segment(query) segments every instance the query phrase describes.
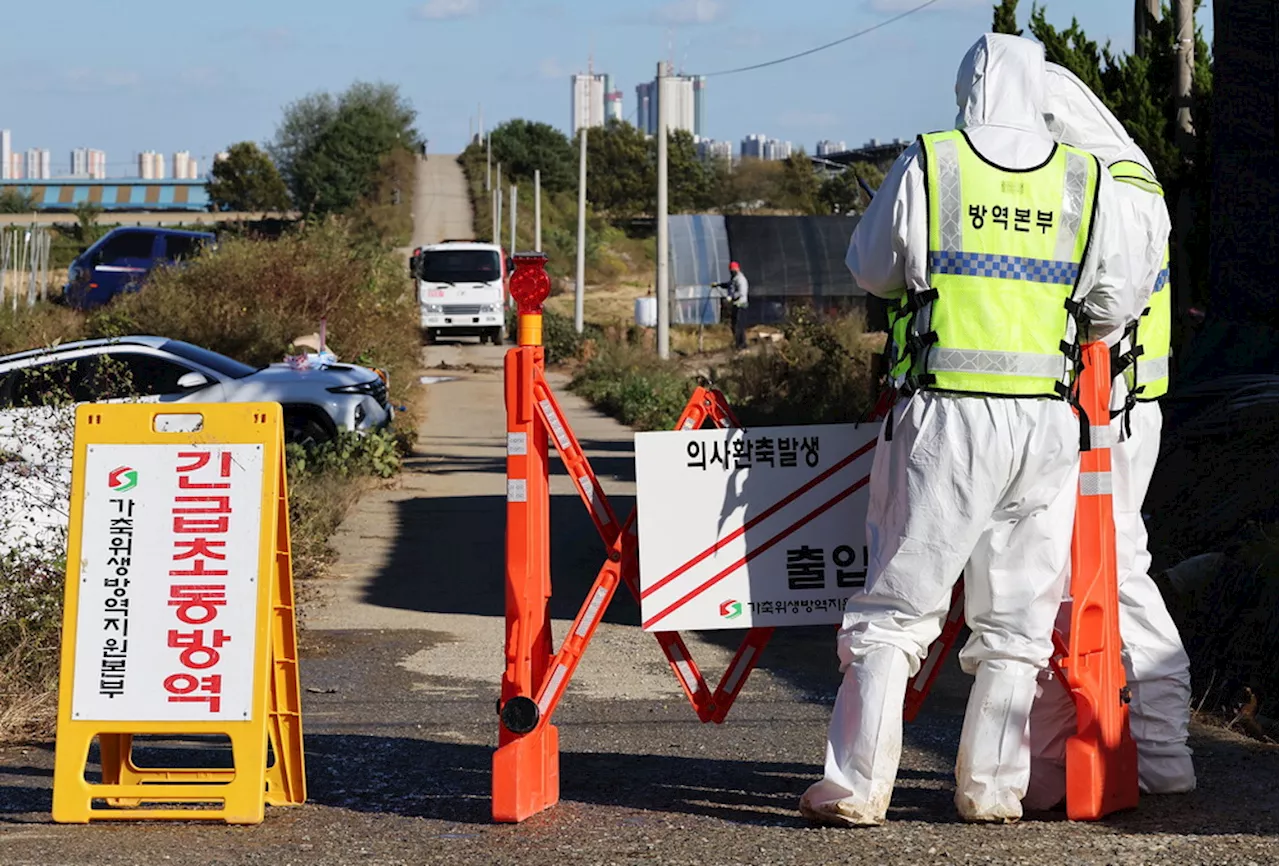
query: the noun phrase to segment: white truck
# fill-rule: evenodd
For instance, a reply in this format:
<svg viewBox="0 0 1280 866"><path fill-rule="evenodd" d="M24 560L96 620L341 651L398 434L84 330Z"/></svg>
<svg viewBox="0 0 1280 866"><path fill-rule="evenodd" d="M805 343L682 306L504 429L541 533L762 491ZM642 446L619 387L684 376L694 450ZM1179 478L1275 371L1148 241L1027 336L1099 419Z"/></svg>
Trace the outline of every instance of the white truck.
<svg viewBox="0 0 1280 866"><path fill-rule="evenodd" d="M425 342L431 343L441 336L478 336L483 344L486 339L496 345L504 341L506 336L505 317L507 263L500 245L469 240L447 240L415 249L410 261L410 271L417 287L422 334Z"/></svg>

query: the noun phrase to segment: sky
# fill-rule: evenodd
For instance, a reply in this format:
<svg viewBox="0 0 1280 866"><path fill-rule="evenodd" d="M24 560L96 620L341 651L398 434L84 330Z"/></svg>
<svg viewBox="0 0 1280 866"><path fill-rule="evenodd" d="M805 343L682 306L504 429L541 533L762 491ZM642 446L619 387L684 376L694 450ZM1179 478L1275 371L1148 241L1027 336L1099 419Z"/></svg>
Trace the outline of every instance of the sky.
<svg viewBox="0 0 1280 866"><path fill-rule="evenodd" d="M418 111L417 125L435 154L458 152L483 115L486 128L518 116L567 130L570 122L570 74L587 69L589 59L624 92L624 113L634 119L636 83L653 78L657 61L667 59L687 74L708 74L706 105L708 137L737 142L755 132L813 149L817 139L845 140L850 146L949 127L954 119L954 72L967 47L991 26L992 0L940 0L932 6L840 46L768 69L717 77L716 72L789 55L866 28L920 4L921 0L371 0L222 0L215 4L180 4L155 0L59 0L58 4L17 3L5 13L6 48L0 56L0 127L12 130L14 149L51 148L54 173L66 173L73 146L105 149L109 175L136 174L137 152L189 150L206 170L213 154L240 140L269 141L286 104L314 91L340 91L357 79L395 82ZM1065 28L1074 14L1090 37L1128 52L1132 43L1132 3L1127 0L1041 0L1052 23ZM1198 17L1211 40L1211 11L1207 2ZM1022 0L1019 23L1030 14L1031 0Z"/></svg>

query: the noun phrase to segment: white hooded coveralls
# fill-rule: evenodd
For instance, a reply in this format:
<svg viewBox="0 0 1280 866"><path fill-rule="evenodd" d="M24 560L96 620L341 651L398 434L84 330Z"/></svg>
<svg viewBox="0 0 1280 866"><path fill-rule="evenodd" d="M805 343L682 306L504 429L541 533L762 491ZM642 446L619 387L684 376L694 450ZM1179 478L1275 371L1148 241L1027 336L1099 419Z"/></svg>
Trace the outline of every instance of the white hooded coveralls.
<svg viewBox="0 0 1280 866"><path fill-rule="evenodd" d="M973 634L960 656L963 669L977 676L969 698L956 766L956 806L964 819L984 821L1017 820L1029 776L1028 722L1038 674L1052 653L1051 632L1062 596L1073 524L1078 468L1079 425L1065 400L966 397L922 390L893 408L891 440L882 430L873 465L867 520L869 568L865 589L849 598L837 644L844 675L830 723L823 778L804 793L800 810L809 817L840 824L875 824L885 818L901 754L904 690L942 628L953 587L963 569L966 580L966 616ZM1044 58L1038 42L989 33L968 51L957 74L958 123L984 158L1007 169L1042 165L1055 146L1042 117ZM880 298L901 299L907 285L920 292L928 286L928 239L924 176L917 144L900 156L853 234L846 261L858 283ZM1122 329L1135 305L1116 216L1113 182L1102 170L1092 237L1075 296L1096 331Z"/></svg>
<svg viewBox="0 0 1280 866"><path fill-rule="evenodd" d="M1137 745L1140 789L1149 793L1179 793L1194 790L1196 778L1187 744L1190 696L1189 660L1159 590L1148 573L1151 561L1141 509L1158 458L1162 418L1159 404L1148 400L1132 406L1127 425L1120 416L1111 423L1116 444L1112 448L1113 505L1116 525L1119 619L1127 681L1131 692L1130 729ZM1121 161L1136 162L1154 173L1150 161L1115 117L1076 75L1055 64L1046 64L1046 121L1055 139L1094 153L1106 166ZM1044 673L1031 718L1032 776L1024 806L1040 810L1052 807L1065 797L1065 742L1076 730L1075 706L1063 685ZM1163 197L1117 182L1116 193L1134 213L1121 227L1128 246L1143 265L1136 275L1140 286L1152 287L1161 269L1171 221ZM1113 405L1123 405L1126 388L1123 376L1115 377ZM1069 618L1069 605L1064 605L1063 616ZM1143 306L1148 292L1138 296Z"/></svg>

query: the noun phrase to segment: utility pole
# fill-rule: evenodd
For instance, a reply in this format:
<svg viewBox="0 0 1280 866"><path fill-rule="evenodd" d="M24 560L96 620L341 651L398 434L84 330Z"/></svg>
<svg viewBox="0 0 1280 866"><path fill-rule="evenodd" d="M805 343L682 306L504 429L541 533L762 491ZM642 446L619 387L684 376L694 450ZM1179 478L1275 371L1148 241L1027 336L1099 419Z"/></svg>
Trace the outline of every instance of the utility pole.
<svg viewBox="0 0 1280 866"><path fill-rule="evenodd" d="M1194 0L1173 0L1174 27L1177 40L1175 54L1177 75L1175 84L1176 126L1176 141L1184 166L1194 158L1196 147L1191 111L1195 45ZM1182 184L1172 217L1175 257L1173 263L1172 283L1175 301L1186 298L1191 285L1193 264L1189 249L1196 206L1208 206L1207 202L1196 202L1190 184Z"/></svg>
<svg viewBox="0 0 1280 866"><path fill-rule="evenodd" d="M540 176L540 169L535 169L534 180L535 199L534 206L534 219L535 223L534 244L535 251L542 251L541 201Z"/></svg>
<svg viewBox="0 0 1280 866"><path fill-rule="evenodd" d="M517 246L517 216L518 186L513 183L510 187L510 253L514 256Z"/></svg>
<svg viewBox="0 0 1280 866"><path fill-rule="evenodd" d="M501 163L496 165L496 180L494 191L496 202L494 221L493 243L501 245L502 208Z"/></svg>
<svg viewBox="0 0 1280 866"><path fill-rule="evenodd" d="M1142 46L1142 40L1149 32L1149 21L1160 21L1162 14L1162 0L1135 0L1134 5L1134 54L1142 57L1145 53Z"/></svg>
<svg viewBox="0 0 1280 866"><path fill-rule="evenodd" d="M657 194L656 283L657 305L657 346L659 358L666 360L669 356L669 328L670 308L669 304L668 241L667 215L668 211L668 101L665 89L666 73L665 64L660 61L657 66L656 90L657 106Z"/></svg>
<svg viewBox="0 0 1280 866"><path fill-rule="evenodd" d="M488 134L484 134L486 149L486 192L492 192L492 163L491 142Z"/></svg>
<svg viewBox="0 0 1280 866"><path fill-rule="evenodd" d="M1191 114L1192 82L1195 62L1194 51L1194 0L1175 0L1174 7L1175 25L1177 42L1176 51L1177 68L1176 97L1179 146L1184 158L1189 157L1194 149L1194 131Z"/></svg>
<svg viewBox="0 0 1280 866"><path fill-rule="evenodd" d="M579 131L580 145L576 263L574 316L575 332L582 333L584 329L585 259L585 224L587 149L587 128L584 124Z"/></svg>

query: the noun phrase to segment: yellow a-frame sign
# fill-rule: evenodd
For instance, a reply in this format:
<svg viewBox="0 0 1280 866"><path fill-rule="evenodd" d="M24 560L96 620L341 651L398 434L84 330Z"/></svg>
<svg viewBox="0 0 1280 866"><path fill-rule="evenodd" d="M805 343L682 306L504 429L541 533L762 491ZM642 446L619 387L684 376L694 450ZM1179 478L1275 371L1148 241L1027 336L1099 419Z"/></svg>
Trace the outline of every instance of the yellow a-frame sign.
<svg viewBox="0 0 1280 866"><path fill-rule="evenodd" d="M76 416L53 800L54 821L79 823L102 819L218 820L238 824L262 822L266 805L301 804L305 799L298 660L280 405L279 404L113 404L80 406ZM134 735L187 736L223 735L231 741L233 768L155 768L136 765L133 755ZM101 783L88 782L85 775L90 746L96 736L102 761Z"/></svg>

